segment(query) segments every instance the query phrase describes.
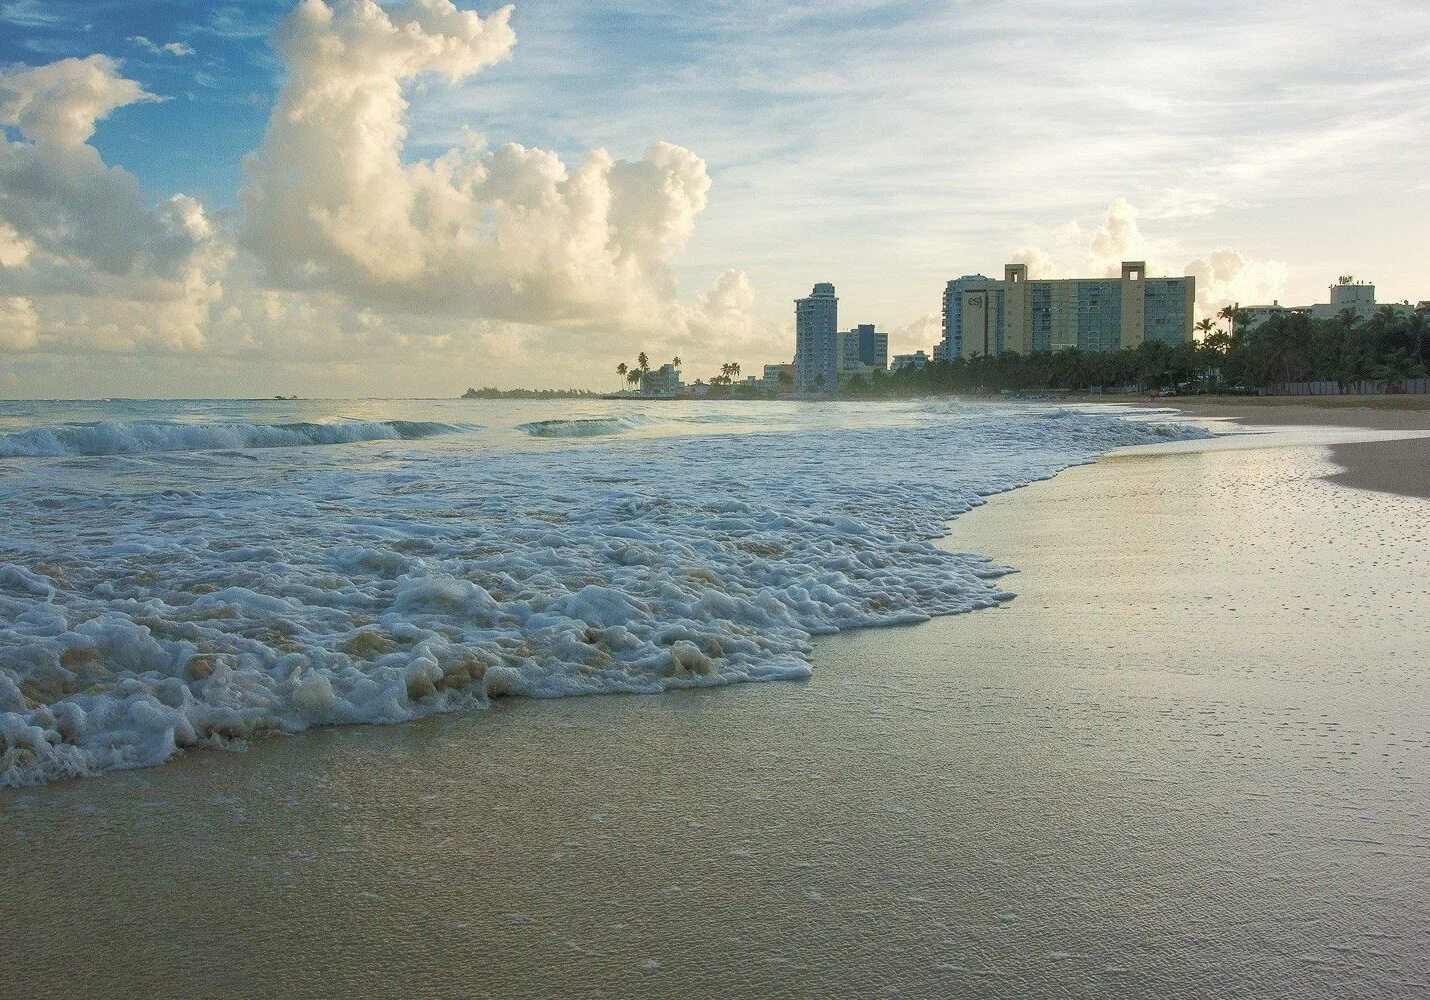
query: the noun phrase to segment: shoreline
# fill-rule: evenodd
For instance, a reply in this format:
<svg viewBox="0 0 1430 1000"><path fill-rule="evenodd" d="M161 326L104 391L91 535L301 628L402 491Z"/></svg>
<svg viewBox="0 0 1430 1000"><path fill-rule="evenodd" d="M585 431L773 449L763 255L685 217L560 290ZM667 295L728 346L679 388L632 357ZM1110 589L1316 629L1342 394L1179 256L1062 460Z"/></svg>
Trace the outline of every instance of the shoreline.
<svg viewBox="0 0 1430 1000"><path fill-rule="evenodd" d="M1261 397L1175 397L1165 400L1128 400L1129 404L1141 409L1177 409L1193 417L1230 421L1242 426L1277 428L1300 427L1343 428L1424 433L1392 440L1327 443L1332 458L1344 471L1328 474L1327 479L1352 487L1430 500L1430 396L1391 396Z"/></svg>
<svg viewBox="0 0 1430 1000"><path fill-rule="evenodd" d="M1197 450L1128 449L999 496L952 522L944 547L982 552L1018 569L1004 584L1018 596L1000 608L818 638L812 679L636 697L498 701L490 710L387 727L340 727L255 743L247 754L197 753L156 768L0 795L0 875L14 911L9 975L36 996L161 992L188 981L217 996L296 992L317 996L787 995L1148 996L1221 992L1254 998L1395 992L1430 981L1430 917L1425 910L1424 776L1430 683L1419 670L1430 636L1416 603L1430 538L1418 501L1336 485L1318 441L1283 431ZM95 908L91 920L71 920L77 900Z"/></svg>

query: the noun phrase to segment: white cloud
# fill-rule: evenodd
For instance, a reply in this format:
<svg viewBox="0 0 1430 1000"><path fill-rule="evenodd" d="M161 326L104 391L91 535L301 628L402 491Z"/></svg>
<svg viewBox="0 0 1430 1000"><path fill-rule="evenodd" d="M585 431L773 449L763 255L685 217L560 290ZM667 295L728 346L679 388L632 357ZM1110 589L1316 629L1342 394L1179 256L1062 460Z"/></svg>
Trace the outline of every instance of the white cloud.
<svg viewBox="0 0 1430 1000"><path fill-rule="evenodd" d="M336 3L305 0L283 22L274 41L289 70L261 147L246 161L245 244L267 267L268 280L287 289L333 291L378 310L472 316L541 324L655 329L701 321L701 313L678 306L671 260L689 238L710 186L703 160L685 148L658 141L637 161L618 160L599 148L571 168L554 152L509 143L490 150L469 130L466 143L429 160L405 158L408 104L402 86L435 75L453 85L508 57L515 42L508 6L483 19L444 0L409 0L384 8L363 0Z"/></svg>
<svg viewBox="0 0 1430 1000"><path fill-rule="evenodd" d="M1221 248L1194 260L1179 272L1168 265L1172 250L1158 251L1141 231L1139 208L1123 196L1110 203L1100 227L1083 249L1076 246L1081 230L1074 222L1053 231L1055 242L1051 251L1038 246L1024 248L1013 255L1012 260L1029 264L1029 277L1042 279L1118 275L1123 260L1146 260L1149 274L1184 274L1196 277L1196 310L1199 315L1213 315L1223 306L1235 303L1248 304L1270 302L1284 291L1290 269L1281 261L1249 258L1231 248ZM1085 263L1072 263L1081 254Z"/></svg>
<svg viewBox="0 0 1430 1000"><path fill-rule="evenodd" d="M139 45L151 53L157 55L167 54L179 57L194 56L196 50L190 45L183 42L171 42L159 44L142 35L132 36L129 40Z"/></svg>
<svg viewBox="0 0 1430 1000"><path fill-rule="evenodd" d="M576 380L626 347L713 365L737 353L784 354L776 328L752 320L753 292L744 273L729 270L691 304L679 301L672 262L691 235L711 184L702 159L678 145L657 141L637 160L621 160L598 148L569 168L556 153L509 143L490 149L470 130L463 145L426 160L406 157L408 99L403 88L435 77L453 84L508 56L515 41L506 7L483 19L444 0L408 0L384 8L366 0L304 0L284 21L274 40L289 72L261 147L247 158L237 246L194 199L181 194L147 206L135 176L106 162L88 141L98 120L124 104L156 99L103 55L0 72L0 120L19 129L21 140L0 143L0 295L9 303L4 349L42 349L34 357L200 352L246 363L364 365L376 359L465 371L492 363L547 383L553 360ZM165 48L138 35L134 42L154 52Z"/></svg>
<svg viewBox="0 0 1430 1000"><path fill-rule="evenodd" d="M19 27L51 29L66 25L69 19L40 0L14 0L0 5L0 18Z"/></svg>
<svg viewBox="0 0 1430 1000"><path fill-rule="evenodd" d="M929 311L922 313L909 323L889 330L889 355L913 353L919 350L930 352L933 345L941 341L943 334L941 314L937 312Z"/></svg>
<svg viewBox="0 0 1430 1000"><path fill-rule="evenodd" d="M1197 277L1197 310L1203 315L1213 315L1224 306L1234 304L1249 305L1270 303L1282 294L1288 274L1288 267L1281 261L1248 259L1235 249L1225 248L1214 251L1204 259L1196 259L1186 266L1185 273Z"/></svg>
<svg viewBox="0 0 1430 1000"><path fill-rule="evenodd" d="M30 241L21 236L19 232L2 219L0 219L0 268L14 268L23 265L29 257L32 247Z"/></svg>
<svg viewBox="0 0 1430 1000"><path fill-rule="evenodd" d="M20 141L0 140L0 282L0 296L25 303L26 337L7 336L6 346L33 346L33 335L53 345L83 349L128 350L145 343L190 350L203 343L206 304L219 292L218 278L229 256L226 242L195 199L176 194L153 209L146 204L135 176L105 163L88 140L97 121L122 105L153 98L138 83L119 76L114 61L100 55L85 59L66 59L41 67L0 70L0 121L18 128Z"/></svg>
<svg viewBox="0 0 1430 1000"><path fill-rule="evenodd" d="M1036 280L1045 280L1069 277L1049 252L1035 246L1021 249L1015 252L1010 259L1010 263L1022 263L1028 265L1028 278Z"/></svg>
<svg viewBox="0 0 1430 1000"><path fill-rule="evenodd" d="M76 148L93 136L96 122L117 108L140 101L157 100L156 96L145 91L141 84L117 75L115 61L104 55L92 55L83 59L69 58L34 68L16 67L0 70L0 124L16 126L23 135L41 145Z"/></svg>
<svg viewBox="0 0 1430 1000"><path fill-rule="evenodd" d="M1096 272L1095 276L1120 274L1120 266L1123 261L1144 259L1146 255L1146 242L1141 233L1137 222L1139 211L1126 197L1118 197L1108 208L1102 225L1091 241L1088 254L1089 262Z"/></svg>

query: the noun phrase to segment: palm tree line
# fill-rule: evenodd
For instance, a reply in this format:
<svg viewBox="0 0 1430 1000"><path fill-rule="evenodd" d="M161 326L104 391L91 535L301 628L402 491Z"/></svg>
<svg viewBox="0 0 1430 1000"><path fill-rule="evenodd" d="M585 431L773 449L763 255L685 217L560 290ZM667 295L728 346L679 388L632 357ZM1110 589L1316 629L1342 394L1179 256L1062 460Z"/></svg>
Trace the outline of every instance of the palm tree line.
<svg viewBox="0 0 1430 1000"><path fill-rule="evenodd" d="M1173 388L1184 392L1253 391L1293 382L1320 381L1347 384L1361 380L1380 381L1425 378L1430 367L1430 314L1384 305L1366 320L1350 308L1329 319L1314 319L1303 312L1279 312L1248 328L1245 311L1229 306L1193 325L1198 338L1177 345L1150 340L1137 347L1113 351L1083 351L1076 348L930 362L926 368L856 375L841 382L841 393L852 396L885 396L948 392L1069 390L1084 391L1097 387ZM615 370L633 388L650 369L648 356L641 351L634 366L621 362ZM726 362L708 384L729 392L742 372L739 362Z"/></svg>
<svg viewBox="0 0 1430 1000"><path fill-rule="evenodd" d="M634 388L639 387L643 376L651 370L651 366L648 355L643 351L638 354L635 364L629 365L623 361L616 365L615 370L623 383ZM708 379L711 386L719 385L730 386L740 377L741 367L740 362L726 362L721 365L721 374ZM670 363L674 368L679 369L683 362L679 356L674 356ZM704 384L698 378L694 384L699 385Z"/></svg>
<svg viewBox="0 0 1430 1000"><path fill-rule="evenodd" d="M1335 382L1343 388L1354 382L1426 378L1429 363L1430 315L1383 306L1365 320L1350 308L1329 319L1315 319L1304 313L1277 313L1248 328L1244 311L1228 306L1212 318L1194 324L1201 338L1175 345L1149 339L1138 347L1112 351L1082 351L1075 348L930 362L925 369L856 376L840 385L844 395L876 397L955 392L1041 391L1125 387L1174 389L1179 392L1249 392L1289 383L1316 381Z"/></svg>

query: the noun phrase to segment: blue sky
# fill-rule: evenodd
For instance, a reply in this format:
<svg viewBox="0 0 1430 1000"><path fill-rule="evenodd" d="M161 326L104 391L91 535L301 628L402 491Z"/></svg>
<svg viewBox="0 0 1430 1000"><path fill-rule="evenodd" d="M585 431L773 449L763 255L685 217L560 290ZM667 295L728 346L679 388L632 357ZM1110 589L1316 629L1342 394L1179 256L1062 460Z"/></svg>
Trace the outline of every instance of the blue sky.
<svg viewBox="0 0 1430 1000"><path fill-rule="evenodd" d="M1083 0L927 3L848 0L680 5L643 0L518 2L511 18L516 46L450 85L427 71L403 75L406 164L432 160L480 135L489 151L509 142L552 152L571 170L594 148L635 163L659 140L688 150L701 160L710 188L672 226L680 231L652 257L646 280L671 283L671 307L690 308L730 270L742 271L749 289L682 334L709 342L711 362L727 347L748 363L781 358L792 299L822 279L839 285L842 321L880 323L901 347L928 346L944 280L1025 258L1047 274L1080 274L1103 263L1091 248L1100 231L1120 234L1113 247L1175 274L1222 251L1216 296L1313 301L1343 272L1376 280L1383 300L1430 298L1430 171L1430 7L1419 0L1372 0L1352 12L1324 0L1106 4ZM92 144L107 165L133 173L151 210L178 192L193 197L216 227L243 233L243 156L260 148L289 71L270 43L293 2L205 3L7 0L0 4L0 64L31 67L100 53L117 60L114 72L158 98L117 105L98 121ZM531 353L569 358L574 377L606 336L615 352L640 339L626 321L592 313L586 333L562 332L579 321L580 303L531 311L463 299L473 346L494 335L522 344L492 370L515 382L528 377ZM379 315L388 334L436 343L431 322L411 320L413 295L359 301L349 288L284 286L236 240L223 285L304 295L307 310L332 309L334 329ZM42 332L25 341L62 349ZM497 8L461 2L485 18Z"/></svg>

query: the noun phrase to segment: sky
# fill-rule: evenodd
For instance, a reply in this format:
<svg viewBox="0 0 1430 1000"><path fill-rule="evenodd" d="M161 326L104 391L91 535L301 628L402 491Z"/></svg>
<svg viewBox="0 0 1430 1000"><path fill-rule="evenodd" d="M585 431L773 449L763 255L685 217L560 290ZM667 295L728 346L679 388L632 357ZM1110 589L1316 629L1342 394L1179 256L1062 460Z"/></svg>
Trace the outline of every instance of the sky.
<svg viewBox="0 0 1430 1000"><path fill-rule="evenodd" d="M1121 259L1146 259L1151 274L1196 274L1200 315L1232 302L1316 303L1339 274L1375 282L1378 301L1430 300L1430 5L1421 0L1184 2L817 0L675 4L645 0L532 0L507 7L446 0L189 0L0 0L0 397L451 396L471 385L616 388L616 363L681 356L688 379L792 358L794 300L822 280L837 284L841 328L871 322L890 333L894 352L933 347L945 281L1024 260L1035 278L1114 274Z"/></svg>

